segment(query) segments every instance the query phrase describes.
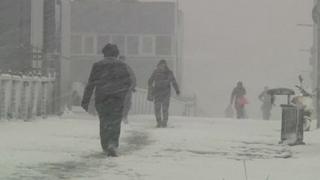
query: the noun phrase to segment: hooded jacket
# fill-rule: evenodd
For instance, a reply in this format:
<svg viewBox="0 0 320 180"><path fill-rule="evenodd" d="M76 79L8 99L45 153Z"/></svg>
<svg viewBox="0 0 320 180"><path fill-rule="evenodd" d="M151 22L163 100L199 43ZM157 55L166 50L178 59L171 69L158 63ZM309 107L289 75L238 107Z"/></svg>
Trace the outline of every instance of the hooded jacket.
<svg viewBox="0 0 320 180"><path fill-rule="evenodd" d="M164 70L156 69L151 76L148 82L149 87L152 87L153 89L153 93L154 97L165 96L170 96L171 88L171 84L172 84L177 94L179 94L180 93L178 85L172 71L167 68L168 69Z"/></svg>

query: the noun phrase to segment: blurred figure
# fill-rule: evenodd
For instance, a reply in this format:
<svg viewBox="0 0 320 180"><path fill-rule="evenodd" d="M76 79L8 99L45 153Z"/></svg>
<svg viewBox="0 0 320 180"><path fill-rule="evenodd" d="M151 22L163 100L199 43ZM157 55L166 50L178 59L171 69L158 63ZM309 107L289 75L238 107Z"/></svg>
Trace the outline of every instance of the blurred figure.
<svg viewBox="0 0 320 180"><path fill-rule="evenodd" d="M267 93L269 89L267 86L266 86L262 92L258 97L259 99L262 103L261 107L262 115L263 120L269 120L271 115L271 111L274 103L274 100L275 96L273 95L271 95Z"/></svg>
<svg viewBox="0 0 320 180"><path fill-rule="evenodd" d="M166 60L160 60L157 66L157 67L152 74L148 82L149 87L149 91L152 91L152 93L148 93L149 95L147 96L151 96L153 97L148 97L148 100L153 100L154 102L154 109L157 123L157 127L167 127L168 117L169 116L168 112L170 103L171 89L171 84L172 84L175 90L177 95L179 95L180 91L177 83L173 73L169 68L167 64Z"/></svg>
<svg viewBox="0 0 320 180"><path fill-rule="evenodd" d="M246 93L246 89L244 87L242 82L240 80L237 84L237 85L233 90L231 94L230 107L234 102L234 106L236 110L237 118L240 119L246 118L245 105L249 103L245 97Z"/></svg>
<svg viewBox="0 0 320 180"><path fill-rule="evenodd" d="M107 153L108 156L117 156L117 151L119 144L119 140L121 128L121 124L123 113L124 100L129 90L132 85L132 80L131 80L127 65L122 62L118 60L119 51L116 45L111 44L107 44L102 51L104 55L104 59L95 63L92 67L88 83L85 89L81 105L88 112L89 103L94 89L95 89L95 106L99 116L100 122L100 136L101 144L103 151Z"/></svg>
<svg viewBox="0 0 320 180"><path fill-rule="evenodd" d="M77 91L73 91L72 96L72 106L80 106L81 104L81 98L79 94L78 95Z"/></svg>
<svg viewBox="0 0 320 180"><path fill-rule="evenodd" d="M129 65L127 65L128 71L129 72L132 83L131 87L130 87L128 92L125 98L123 110L123 117L122 121L126 124L128 124L128 115L132 105L132 93L136 91L135 89L136 85L136 77L133 70L132 69ZM119 56L119 60L124 63L126 63L126 57L124 56Z"/></svg>

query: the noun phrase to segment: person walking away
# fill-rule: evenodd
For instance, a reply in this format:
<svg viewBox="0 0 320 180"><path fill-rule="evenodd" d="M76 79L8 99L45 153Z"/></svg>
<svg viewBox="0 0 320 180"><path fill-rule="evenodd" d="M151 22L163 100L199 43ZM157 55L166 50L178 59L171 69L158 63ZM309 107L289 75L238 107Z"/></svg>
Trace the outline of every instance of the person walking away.
<svg viewBox="0 0 320 180"><path fill-rule="evenodd" d="M267 85L265 88L264 86L264 89L258 97L259 99L262 103L261 107L262 115L263 120L269 120L271 115L271 111L274 103L274 97L275 99L274 95L272 95L268 94L269 87L268 89Z"/></svg>
<svg viewBox="0 0 320 180"><path fill-rule="evenodd" d="M177 95L180 95L180 91L177 83L173 73L169 68L166 61L166 60L161 59L159 62L156 69L154 71L148 81L149 89L152 89L152 98L151 98L154 102L154 110L157 123L157 127L167 127L169 113L169 109L171 92L171 85L173 86L175 90ZM147 98L150 99L150 97Z"/></svg>
<svg viewBox="0 0 320 180"><path fill-rule="evenodd" d="M125 97L129 90L132 85L132 81L129 74L128 70L127 65L117 59L119 51L116 45L111 44L107 44L102 51L104 55L104 59L93 64L88 82L84 92L82 101L81 105L87 112L88 110L89 103L94 89L95 91L95 107L98 113L100 122L100 140L103 151L109 156L117 156L117 150L119 146L119 140L121 128L121 122L123 113L123 109Z"/></svg>
<svg viewBox="0 0 320 180"><path fill-rule="evenodd" d="M128 124L128 115L132 105L132 93L136 91L135 89L136 85L136 77L134 73L134 72L131 67L127 64L128 72L129 72L132 83L131 87L130 87L128 92L125 97L123 112L123 117L122 121L126 124ZM126 57L124 56L119 56L119 60L123 62L124 63L126 63Z"/></svg>
<svg viewBox="0 0 320 180"><path fill-rule="evenodd" d="M237 84L237 85L233 90L231 94L230 107L234 102L234 106L236 110L237 117L238 119L242 119L246 117L245 110L245 105L249 103L245 97L246 93L246 89L244 87L242 82L240 80Z"/></svg>

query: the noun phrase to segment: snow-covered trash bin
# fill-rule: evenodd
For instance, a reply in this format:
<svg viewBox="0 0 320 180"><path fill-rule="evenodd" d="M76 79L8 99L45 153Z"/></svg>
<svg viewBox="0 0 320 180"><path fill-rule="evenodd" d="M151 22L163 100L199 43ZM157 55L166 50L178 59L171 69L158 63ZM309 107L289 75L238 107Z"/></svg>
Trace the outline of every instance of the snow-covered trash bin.
<svg viewBox="0 0 320 180"><path fill-rule="evenodd" d="M281 104L282 112L281 134L281 139L280 143L291 145L295 145L304 144L303 141L303 108L291 104L291 96L295 95L295 93L292 89L284 88L278 88L274 89L271 89L267 91L268 94L273 95L283 95L287 96L287 104Z"/></svg>
<svg viewBox="0 0 320 180"><path fill-rule="evenodd" d="M282 116L281 139L280 143L284 143L290 145L297 145L304 144L303 139L303 109L293 105L287 104L283 104L282 106L281 104L282 112Z"/></svg>

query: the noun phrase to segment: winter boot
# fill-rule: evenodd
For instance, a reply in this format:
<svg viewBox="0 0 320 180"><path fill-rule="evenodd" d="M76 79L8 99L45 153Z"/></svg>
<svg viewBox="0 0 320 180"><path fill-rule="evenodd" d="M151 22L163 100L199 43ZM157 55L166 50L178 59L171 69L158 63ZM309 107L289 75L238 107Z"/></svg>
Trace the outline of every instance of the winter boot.
<svg viewBox="0 0 320 180"><path fill-rule="evenodd" d="M166 128L167 126L167 122L165 121L163 121L161 127Z"/></svg>
<svg viewBox="0 0 320 180"><path fill-rule="evenodd" d="M118 157L117 148L115 146L111 145L110 144L107 150L107 156L114 157Z"/></svg>
<svg viewBox="0 0 320 180"><path fill-rule="evenodd" d="M157 123L156 128L160 128L162 125L162 124L161 120L157 118Z"/></svg>

